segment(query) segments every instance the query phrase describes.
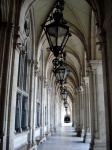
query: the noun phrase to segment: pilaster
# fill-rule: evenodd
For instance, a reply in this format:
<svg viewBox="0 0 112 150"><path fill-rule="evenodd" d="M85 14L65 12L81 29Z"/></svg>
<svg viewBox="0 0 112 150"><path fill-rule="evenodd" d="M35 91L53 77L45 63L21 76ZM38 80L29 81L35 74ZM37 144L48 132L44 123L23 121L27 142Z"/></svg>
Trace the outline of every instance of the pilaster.
<svg viewBox="0 0 112 150"><path fill-rule="evenodd" d="M80 137L81 137L82 131L82 125L83 127L82 122L82 92L80 87L77 91L77 123L76 128L77 136Z"/></svg>
<svg viewBox="0 0 112 150"><path fill-rule="evenodd" d="M101 146L97 146L99 145L102 145L103 142L103 145L102 150L104 149L105 150L106 148L106 143L105 126L105 117L104 100L104 96L103 83L102 66L102 62L98 60L99 61L95 60L93 61L94 60L90 61L91 69L91 75L90 79L91 81L90 88L91 100L90 98L91 107L92 111L91 109L91 139L90 150L96 149Z"/></svg>
<svg viewBox="0 0 112 150"><path fill-rule="evenodd" d="M39 70L38 67L38 63L36 60L34 63L34 93L33 106L33 118L32 131L32 143L35 143L35 123L36 119L35 121L36 115L36 105L37 91L37 79Z"/></svg>
<svg viewBox="0 0 112 150"><path fill-rule="evenodd" d="M90 141L91 134L90 131L90 125L91 127L90 122L91 122L90 113L90 97L89 82L89 78L87 77L82 78L84 79L84 84L85 98L85 109L84 113L86 117L85 124L85 136L84 134L83 142Z"/></svg>
<svg viewBox="0 0 112 150"><path fill-rule="evenodd" d="M34 79L35 65L35 60L28 60L28 64L29 62L31 72L30 73L30 83L29 98L29 119L30 117L29 122L29 126L28 141L30 143L32 143L33 139L31 138L33 138L32 134L33 136L33 126L35 125L32 124L33 120L34 104L34 93L35 95L34 90Z"/></svg>
<svg viewBox="0 0 112 150"><path fill-rule="evenodd" d="M6 149L6 144L9 140L9 137L7 141L7 135L8 119L8 112L10 97L10 89L12 82L11 70L12 68L13 55L14 51L13 50L13 43L14 25L11 23L5 22L1 22L0 39L0 141L1 139L0 149Z"/></svg>

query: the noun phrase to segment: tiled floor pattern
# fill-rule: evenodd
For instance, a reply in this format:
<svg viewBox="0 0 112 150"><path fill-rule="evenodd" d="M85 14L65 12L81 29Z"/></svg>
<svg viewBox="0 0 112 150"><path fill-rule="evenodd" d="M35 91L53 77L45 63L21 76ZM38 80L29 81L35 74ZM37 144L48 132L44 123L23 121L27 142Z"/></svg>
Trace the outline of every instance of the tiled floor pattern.
<svg viewBox="0 0 112 150"><path fill-rule="evenodd" d="M46 142L41 144L38 146L38 150L89 150L89 143L84 143L82 142L82 138L78 137L76 137L76 133L74 132L74 128L70 127L72 126L67 126L70 124L67 125L62 127L59 127L57 132L54 132L56 133L52 136L48 138Z"/></svg>

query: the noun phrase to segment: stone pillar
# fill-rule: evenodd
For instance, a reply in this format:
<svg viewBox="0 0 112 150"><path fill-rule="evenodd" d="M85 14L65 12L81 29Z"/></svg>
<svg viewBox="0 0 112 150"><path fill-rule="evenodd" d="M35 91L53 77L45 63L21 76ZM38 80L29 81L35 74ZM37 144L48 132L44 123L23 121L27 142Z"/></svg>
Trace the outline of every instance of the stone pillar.
<svg viewBox="0 0 112 150"><path fill-rule="evenodd" d="M41 140L44 136L45 138L44 127L45 123L44 122L44 117L45 119L44 114L44 93L45 95L44 86L44 78L45 77L41 76L41 105L40 118L41 129L40 130L40 134Z"/></svg>
<svg viewBox="0 0 112 150"><path fill-rule="evenodd" d="M82 115L81 111L82 103L81 104L82 97L80 89L78 89L77 96L77 127L76 127L77 129L76 133L77 131L77 136L80 137L81 137L82 129L82 119L81 121L82 117L81 115Z"/></svg>
<svg viewBox="0 0 112 150"><path fill-rule="evenodd" d="M90 67L89 74L89 79L90 83L89 81L90 93L90 106L91 120L91 139L90 146L90 150L93 150L94 141L95 135L95 106L94 102L95 104L94 100L95 102L95 96L94 98L95 94L95 74L94 69L93 71Z"/></svg>
<svg viewBox="0 0 112 150"><path fill-rule="evenodd" d="M8 113L10 114L8 118L8 124L7 129L8 127L7 132L7 149L12 149L10 150L14 149L14 144L15 128L15 113L16 101L17 85L17 81L18 69L19 55L20 51L16 46L16 49L14 51L13 58L14 62L13 60L13 65L11 66L15 66L13 68L12 75L13 73L12 85L11 94L10 92L11 96L11 97L9 101L9 108Z"/></svg>
<svg viewBox="0 0 112 150"><path fill-rule="evenodd" d="M86 116L85 123L85 131L84 135L83 140L84 143L89 140L90 142L90 135L91 137L90 130L90 98L89 83L89 78L88 77L84 77L84 91L85 99L85 103L84 107L85 105L84 115Z"/></svg>
<svg viewBox="0 0 112 150"><path fill-rule="evenodd" d="M112 118L112 91L111 93L112 89L112 71L111 67L112 59L112 53L111 49L112 45L112 22L110 22L110 20L112 15L111 6L109 12L111 14L107 15L107 18L104 25L104 28L98 26L97 29L97 34L99 42L96 43L99 44L99 51L101 51L102 57L103 72L104 86L104 92L105 108L106 124L106 140L107 138L106 142L107 150L111 150L112 148L111 140L112 138L112 120L111 122Z"/></svg>
<svg viewBox="0 0 112 150"><path fill-rule="evenodd" d="M10 96L10 91L11 83L12 79L11 74L13 55L13 44L12 46L13 40L13 24L11 23L5 22L3 23L2 21L1 25L0 43L0 139L1 143L0 144L0 148L1 150L5 150L6 148L7 131L8 119L8 108Z"/></svg>
<svg viewBox="0 0 112 150"><path fill-rule="evenodd" d="M75 127L75 101L73 101L72 104L72 127Z"/></svg>
<svg viewBox="0 0 112 150"><path fill-rule="evenodd" d="M46 99L47 97L46 104L47 109L46 112L46 118L47 116L46 121L47 129L47 133L46 134L50 133L49 132L48 121L49 123L49 91L47 81L45 86L46 88Z"/></svg>
<svg viewBox="0 0 112 150"><path fill-rule="evenodd" d="M91 105L91 137L90 150L96 149L106 150L106 143L105 126L105 116L104 101L104 97L103 82L102 67L102 63L101 61L93 60L91 61L90 62L91 68L91 72L90 83L91 81L90 87L90 91L91 97L90 101Z"/></svg>
<svg viewBox="0 0 112 150"><path fill-rule="evenodd" d="M82 136L84 129L83 131L84 121L84 109L83 105L84 107L83 103L84 105L83 96L83 89L81 85L79 89L80 103L80 130L81 136Z"/></svg>
<svg viewBox="0 0 112 150"><path fill-rule="evenodd" d="M59 97L59 125L62 126L61 119L62 119L61 106L61 97Z"/></svg>
<svg viewBox="0 0 112 150"><path fill-rule="evenodd" d="M28 141L30 143L32 143L33 139L32 138L33 136L32 135L33 123L32 125L33 120L33 116L34 110L33 111L34 107L34 75L35 61L33 60L28 60L28 62L30 65L31 70L30 77L30 83L29 98L29 124L28 122L29 126Z"/></svg>
<svg viewBox="0 0 112 150"><path fill-rule="evenodd" d="M54 132L56 132L56 128L57 124L56 125L57 112L56 113L57 109L57 102L56 93L54 96Z"/></svg>
<svg viewBox="0 0 112 150"><path fill-rule="evenodd" d="M76 92L75 103L75 125L74 123L75 128L75 132L77 132L78 126L78 96Z"/></svg>
<svg viewBox="0 0 112 150"><path fill-rule="evenodd" d="M54 133L54 128L53 130L54 124L54 109L53 111L54 105L54 93L52 89L51 93L51 97L50 108L50 130L53 135Z"/></svg>
<svg viewBox="0 0 112 150"><path fill-rule="evenodd" d="M35 66L34 71L34 93L33 106L33 116L32 129L32 143L35 143L35 125L36 111L36 105L37 91L37 84L38 70L38 64L36 61L34 65L35 65L34 68Z"/></svg>
<svg viewBox="0 0 112 150"><path fill-rule="evenodd" d="M83 85L83 103L84 111L83 115L84 113L83 117L84 115L84 119L83 126L84 124L83 129L83 140L84 144L86 140L87 128L87 104L86 91L86 86L84 81L82 87Z"/></svg>
<svg viewBox="0 0 112 150"><path fill-rule="evenodd" d="M51 116L51 112L50 114L51 110L50 108L51 98L51 89L52 88L48 87L48 127L47 131L50 132L50 123L51 119L50 121Z"/></svg>

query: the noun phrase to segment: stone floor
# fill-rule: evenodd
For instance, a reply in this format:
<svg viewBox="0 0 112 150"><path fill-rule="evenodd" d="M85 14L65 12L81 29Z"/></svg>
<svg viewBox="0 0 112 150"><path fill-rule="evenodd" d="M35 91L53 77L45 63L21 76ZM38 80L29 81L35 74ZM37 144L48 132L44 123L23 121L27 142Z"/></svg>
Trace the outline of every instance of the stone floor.
<svg viewBox="0 0 112 150"><path fill-rule="evenodd" d="M74 128L71 127L71 124L64 124L64 126L58 128L54 135L48 138L46 142L43 143L38 146L38 150L89 150L89 143L84 143L82 142L82 138L78 137L76 137L76 133L74 132Z"/></svg>

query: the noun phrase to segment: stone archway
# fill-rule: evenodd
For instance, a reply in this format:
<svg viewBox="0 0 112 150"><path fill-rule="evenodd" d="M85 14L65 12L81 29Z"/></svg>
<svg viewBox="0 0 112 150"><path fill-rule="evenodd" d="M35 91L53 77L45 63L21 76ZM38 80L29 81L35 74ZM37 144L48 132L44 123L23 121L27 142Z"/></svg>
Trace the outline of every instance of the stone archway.
<svg viewBox="0 0 112 150"><path fill-rule="evenodd" d="M69 115L66 115L64 118L64 123L70 123L71 120Z"/></svg>

